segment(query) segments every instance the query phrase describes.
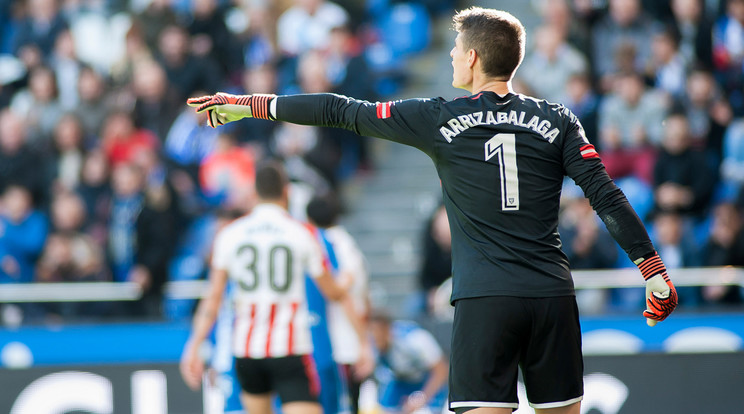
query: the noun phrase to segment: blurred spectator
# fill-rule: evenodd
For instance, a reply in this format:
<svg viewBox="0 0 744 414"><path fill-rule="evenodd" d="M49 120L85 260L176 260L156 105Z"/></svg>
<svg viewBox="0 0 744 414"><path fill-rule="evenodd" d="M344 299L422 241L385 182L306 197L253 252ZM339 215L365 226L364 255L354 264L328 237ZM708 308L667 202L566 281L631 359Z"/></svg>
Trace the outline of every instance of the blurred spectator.
<svg viewBox="0 0 744 414"><path fill-rule="evenodd" d="M620 76L615 80L614 92L603 101L598 114L598 121L603 160L610 175L615 178L632 175L650 184L652 178L654 155L654 146L660 144L663 128L662 124L667 106L661 96L654 90L646 90L641 76L636 73L628 73Z"/></svg>
<svg viewBox="0 0 744 414"><path fill-rule="evenodd" d="M633 57L632 66L637 71L642 71L651 54L651 45L649 41L660 28L658 24L644 14L639 0L609 0L609 13L595 25L592 32L593 48L593 67L601 82L600 84L603 90L609 90L611 86L611 78L620 71L616 59L617 54L620 49L632 50Z"/></svg>
<svg viewBox="0 0 744 414"><path fill-rule="evenodd" d="M111 205L112 193L109 181L109 166L106 155L100 150L92 150L87 153L82 168L80 181L76 190L83 200L86 210L86 215L87 219L86 226L88 232L101 246L105 243L107 236L107 227L111 211Z"/></svg>
<svg viewBox="0 0 744 414"><path fill-rule="evenodd" d="M73 110L79 101L77 85L82 64L78 59L76 54L74 41L71 33L68 29L59 34L56 40L53 53L49 60L50 66L53 70L56 76L56 83L58 87L59 103L64 110Z"/></svg>
<svg viewBox="0 0 744 414"><path fill-rule="evenodd" d="M744 118L740 118L731 123L728 128L725 135L723 145L723 158L720 171L722 180L727 198L733 199L738 195L744 193Z"/></svg>
<svg viewBox="0 0 744 414"><path fill-rule="evenodd" d="M535 49L526 56L521 66L520 76L523 80L535 94L551 102L562 102L566 95L566 84L572 75L585 72L588 67L586 59L580 51L567 43L562 32L558 28L550 26L542 26L535 32Z"/></svg>
<svg viewBox="0 0 744 414"><path fill-rule="evenodd" d="M685 214L689 214L696 218L701 218L707 207L711 197L715 182L715 175L707 162L703 152L690 147L689 129L686 117L682 114L671 114L665 121L664 137L654 169L654 187L655 209L665 211Z"/></svg>
<svg viewBox="0 0 744 414"><path fill-rule="evenodd" d="M80 197L71 192L60 192L53 200L51 210L52 233L48 237L42 254L37 265L36 280L40 282L81 282L104 281L110 280L110 275L106 272L103 251L100 244L82 230L86 221L85 205ZM105 310L105 305L98 303L93 304L89 303L62 302L58 304L46 304L45 309L49 312L62 316L63 318L81 316L95 316Z"/></svg>
<svg viewBox="0 0 744 414"><path fill-rule="evenodd" d="M145 129L154 134L160 143L164 142L169 129L178 112L179 106L184 102L178 99L171 88L162 66L153 61L139 63L135 66L132 84L135 100L133 111L133 118L137 128Z"/></svg>
<svg viewBox="0 0 744 414"><path fill-rule="evenodd" d="M712 67L712 24L706 16L703 6L704 0L671 0L671 7L673 14L672 26L679 36L679 50L688 63L698 62L707 67Z"/></svg>
<svg viewBox="0 0 744 414"><path fill-rule="evenodd" d="M132 161L137 152L143 149L149 149L157 147L158 142L156 136L151 132L147 130L135 128L134 121L129 113L122 111L115 111L108 115L103 126L101 134L101 140L102 148L106 154L109 163L114 167L121 163Z"/></svg>
<svg viewBox="0 0 744 414"><path fill-rule="evenodd" d="M191 38L185 29L176 25L171 25L164 28L161 33L158 44L158 56L167 76L167 80L177 92L176 96L178 105L182 105L186 98L197 90L217 90L220 85L219 81L223 75L221 70L215 60L209 55L194 55L190 48Z"/></svg>
<svg viewBox="0 0 744 414"><path fill-rule="evenodd" d="M607 231L604 226L600 225L598 217L594 212L587 198L581 196L563 200L564 209L560 217L560 232L563 243L563 248L572 269L599 269L614 268L617 260L618 252L615 242Z"/></svg>
<svg viewBox="0 0 744 414"><path fill-rule="evenodd" d="M726 0L726 13L715 22L713 29L713 59L718 79L721 84L726 90L738 92L738 98L741 99L741 91L736 91L744 85L742 78L744 74L744 0Z"/></svg>
<svg viewBox="0 0 744 414"><path fill-rule="evenodd" d="M685 87L687 64L688 63L680 52L678 46L678 40L673 32L666 30L655 34L652 43L652 55L648 62L647 71L647 75L652 81L654 87L674 97L679 97L684 93Z"/></svg>
<svg viewBox="0 0 744 414"><path fill-rule="evenodd" d="M253 154L247 149L238 146L234 136L225 130L218 135L215 150L202 161L199 176L201 187L207 196L221 202L226 208L247 211L255 204L255 162Z"/></svg>
<svg viewBox="0 0 744 414"><path fill-rule="evenodd" d="M576 2L569 0L545 0L541 2L540 13L544 21L544 25L552 27L560 32L561 37L575 48L586 54L591 53L590 31L587 23L589 19L584 19L577 17L572 9Z"/></svg>
<svg viewBox="0 0 744 414"><path fill-rule="evenodd" d="M54 72L48 66L39 66L30 71L28 88L20 91L15 95L11 103L11 109L23 119L24 126L27 130L27 134L30 144L39 147L45 146L47 141L50 137L55 126L62 114L63 110L58 100L58 88Z"/></svg>
<svg viewBox="0 0 744 414"><path fill-rule="evenodd" d="M733 115L730 107L723 97L720 88L709 71L702 69L694 69L687 77L685 94L675 105L675 110L680 110L686 113L690 128L690 136L692 140L692 145L699 148L705 148L719 160L721 155L722 139L726 126L731 120Z"/></svg>
<svg viewBox="0 0 744 414"><path fill-rule="evenodd" d="M313 49L323 49L328 46L330 39L330 32L332 28L347 24L349 19L347 12L340 6L335 3L325 0L293 0L293 5L280 16L277 23L278 45L282 53L292 56L296 56Z"/></svg>
<svg viewBox="0 0 744 414"><path fill-rule="evenodd" d="M45 191L42 171L39 167L39 155L27 143L26 130L21 119L13 112L9 110L3 110L0 114L0 192L4 191L10 184L19 184L29 189L32 193L34 200L42 200Z"/></svg>
<svg viewBox="0 0 744 414"><path fill-rule="evenodd" d="M106 83L101 75L89 66L83 66L80 70L79 76L77 82L77 89L79 101L74 110L76 115L82 123L84 134L87 140L98 136L108 112L106 100Z"/></svg>
<svg viewBox="0 0 744 414"><path fill-rule="evenodd" d="M599 103L599 99L592 87L589 75L582 73L576 73L567 80L566 89L566 95L564 103L579 119L590 142L600 151L602 150L597 128L597 122Z"/></svg>
<svg viewBox="0 0 744 414"><path fill-rule="evenodd" d="M239 41L243 48L243 65L247 70L259 66L266 66L277 60L277 49L275 45L277 33L276 32L276 18L274 17L272 8L267 5L260 2L245 2L243 9L250 23L246 31L240 36Z"/></svg>
<svg viewBox="0 0 744 414"><path fill-rule="evenodd" d="M128 30L125 35L125 47L123 55L118 61L114 62L110 70L111 76L115 86L126 86L131 80L133 75L134 67L140 62L153 60L152 51L146 43L141 25L135 21Z"/></svg>
<svg viewBox="0 0 744 414"><path fill-rule="evenodd" d="M422 260L418 274L418 283L422 293L422 302L418 311L422 310L431 313L434 295L438 287L452 275L451 242L451 236L448 218L444 206L439 205L428 221L423 232Z"/></svg>
<svg viewBox="0 0 744 414"><path fill-rule="evenodd" d="M151 0L145 9L136 15L136 20L141 28L144 41L150 48L154 48L158 43L161 33L166 27L178 24L177 16L172 6L172 0Z"/></svg>
<svg viewBox="0 0 744 414"><path fill-rule="evenodd" d="M67 24L59 12L58 5L58 0L28 0L26 4L26 17L21 23L15 37L15 41L14 52L20 56L30 53L38 53L40 57L45 58L51 54L56 39L59 34L67 28Z"/></svg>
<svg viewBox="0 0 744 414"><path fill-rule="evenodd" d="M688 230L683 218L676 212L663 211L654 215L652 231L654 235L653 240L659 254L663 259L668 269L687 267L697 267L701 265L699 252L693 241L694 239ZM698 306L701 301L701 288L696 286L681 286L677 288L680 305L687 308Z"/></svg>
<svg viewBox="0 0 744 414"><path fill-rule="evenodd" d="M192 38L192 51L196 56L203 57L209 56L221 65L221 70L229 75L239 68L241 61L236 37L228 30L223 13L218 7L218 0L192 0L192 19L188 25L188 32Z"/></svg>
<svg viewBox="0 0 744 414"><path fill-rule="evenodd" d="M378 400L385 412L413 413L423 408L427 408L439 412L444 406L446 399L446 383L448 376L448 364L441 348L434 337L427 331L410 321L392 321L390 317L380 312L373 312L369 320L370 332L378 353L378 366L374 375L379 383Z"/></svg>
<svg viewBox="0 0 744 414"><path fill-rule="evenodd" d="M740 213L732 203L722 203L714 208L712 225L708 239L702 251L702 265L707 266L744 266L744 231L742 225L742 218ZM709 303L728 304L740 304L742 300L741 289L737 286L704 286L703 291L704 300Z"/></svg>
<svg viewBox="0 0 744 414"><path fill-rule="evenodd" d="M129 315L144 316L157 316L161 313L162 286L166 279L167 261L174 242L171 236L175 230L171 226L173 221L169 214L169 202L162 192L151 193L147 190L144 173L141 168L132 163L122 163L114 167L112 174L113 197L108 236L108 254L114 281L130 281L138 284L145 294L142 299L126 306L125 312Z"/></svg>
<svg viewBox="0 0 744 414"><path fill-rule="evenodd" d="M329 45L326 55L327 76L334 92L347 96L352 96L371 101L375 101L375 92L373 88L372 74L362 53L362 46L357 38L353 34L347 25L333 27L330 32Z"/></svg>
<svg viewBox="0 0 744 414"><path fill-rule="evenodd" d="M46 162L47 171L45 181L50 192L54 192L62 190L71 191L77 188L81 175L85 155L83 146L84 140L81 121L73 114L66 114L60 120L55 129L53 140L48 151L49 155Z"/></svg>
<svg viewBox="0 0 744 414"><path fill-rule="evenodd" d="M35 262L42 250L48 231L47 220L42 213L34 210L31 193L24 187L16 185L10 185L4 189L0 203L0 283L32 282L33 278Z"/></svg>

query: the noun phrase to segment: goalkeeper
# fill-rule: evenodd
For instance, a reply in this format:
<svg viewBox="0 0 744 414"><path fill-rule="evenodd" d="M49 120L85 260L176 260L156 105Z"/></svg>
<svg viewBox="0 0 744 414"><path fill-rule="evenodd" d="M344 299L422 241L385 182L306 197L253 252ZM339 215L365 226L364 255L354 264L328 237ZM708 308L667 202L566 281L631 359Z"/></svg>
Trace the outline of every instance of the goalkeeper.
<svg viewBox="0 0 744 414"><path fill-rule="evenodd" d="M577 118L565 106L514 93L510 82L523 58L525 34L522 24L511 14L493 9L471 8L457 13L453 19L458 33L452 52L453 86L467 90L471 95L450 101L440 98L371 103L333 94L283 96L263 95L235 96L221 93L189 100L189 104L208 113L209 124L214 127L250 116L301 124L346 128L361 135L379 137L418 148L432 158L440 178L452 234L453 286L451 301L455 307L450 364L450 408L460 414L505 414L517 409L517 379L520 366L530 404L539 413L578 414L583 396L583 366L580 329L573 282L557 229L560 193L566 174L580 186L614 238L638 267L646 283L646 309L643 313L650 326L665 319L677 306L677 293L643 225L620 189L611 181L598 154L586 136Z"/></svg>

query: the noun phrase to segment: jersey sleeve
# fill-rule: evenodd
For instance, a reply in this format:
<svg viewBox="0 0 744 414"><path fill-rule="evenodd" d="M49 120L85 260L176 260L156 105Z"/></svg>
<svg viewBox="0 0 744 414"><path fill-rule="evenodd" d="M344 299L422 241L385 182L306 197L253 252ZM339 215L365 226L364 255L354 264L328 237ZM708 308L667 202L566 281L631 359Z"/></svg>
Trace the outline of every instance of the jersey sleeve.
<svg viewBox="0 0 744 414"><path fill-rule="evenodd" d="M276 98L276 116L277 120L306 125L337 127L350 130L360 135L386 139L415 147L430 155L432 154L434 138L437 134L436 127L440 113L442 99L412 99L374 103L334 94L306 94L303 95L280 96Z"/></svg>
<svg viewBox="0 0 744 414"><path fill-rule="evenodd" d="M215 235L212 252L211 267L216 270L227 270L229 265L230 255L231 254L230 250L229 235L225 228Z"/></svg>
<svg viewBox="0 0 744 414"><path fill-rule="evenodd" d="M563 164L565 173L579 185L612 236L624 250L632 261L653 253L654 249L644 225L628 201L621 189L617 187L607 173L598 153L594 147L588 140L578 119L566 109L565 111L569 118L563 143Z"/></svg>

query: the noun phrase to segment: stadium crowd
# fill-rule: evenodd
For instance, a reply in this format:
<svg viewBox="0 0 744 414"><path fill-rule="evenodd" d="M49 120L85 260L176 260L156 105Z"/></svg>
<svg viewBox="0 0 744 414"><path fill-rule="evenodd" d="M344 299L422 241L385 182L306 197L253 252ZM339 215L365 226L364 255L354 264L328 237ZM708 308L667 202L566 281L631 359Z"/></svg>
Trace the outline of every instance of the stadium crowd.
<svg viewBox="0 0 744 414"><path fill-rule="evenodd" d="M469 5L446 0L280 0L25 0L0 0L0 283L103 281L133 281L147 293L136 303L71 303L22 306L27 321L62 318L188 315L163 305L162 288L165 281L202 278L217 217L248 210L255 201L252 185L255 163L272 156L282 159L294 182L295 213L301 217L310 196L340 190L340 184L361 170L374 168L364 140L342 130L294 126L252 119L213 130L183 102L202 92L265 93L334 92L375 101L399 91L406 81L405 57L428 46L428 21L445 11ZM541 0L532 2L542 17L514 86L517 91L566 104L579 118L610 172L651 229L667 267L744 265L744 0L606 0ZM578 192L567 184L561 229L565 250L574 268L606 268L630 266ZM740 288L679 288L681 308L743 303ZM610 292L612 306L638 308L644 292L627 289ZM449 248L435 236L427 246L445 255ZM429 290L440 281L428 279L424 285ZM436 268L447 260L431 259Z"/></svg>

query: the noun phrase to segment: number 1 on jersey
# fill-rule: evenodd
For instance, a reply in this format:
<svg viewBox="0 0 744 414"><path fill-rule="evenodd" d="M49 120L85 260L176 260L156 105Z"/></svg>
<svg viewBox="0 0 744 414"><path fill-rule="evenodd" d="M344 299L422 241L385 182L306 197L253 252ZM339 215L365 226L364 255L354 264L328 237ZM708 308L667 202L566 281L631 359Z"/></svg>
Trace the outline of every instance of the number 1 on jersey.
<svg viewBox="0 0 744 414"><path fill-rule="evenodd" d="M502 204L502 210L519 210L519 184L516 151L515 134L511 133L500 133L495 135L485 143L485 160L488 161L496 155L499 166L501 182Z"/></svg>

